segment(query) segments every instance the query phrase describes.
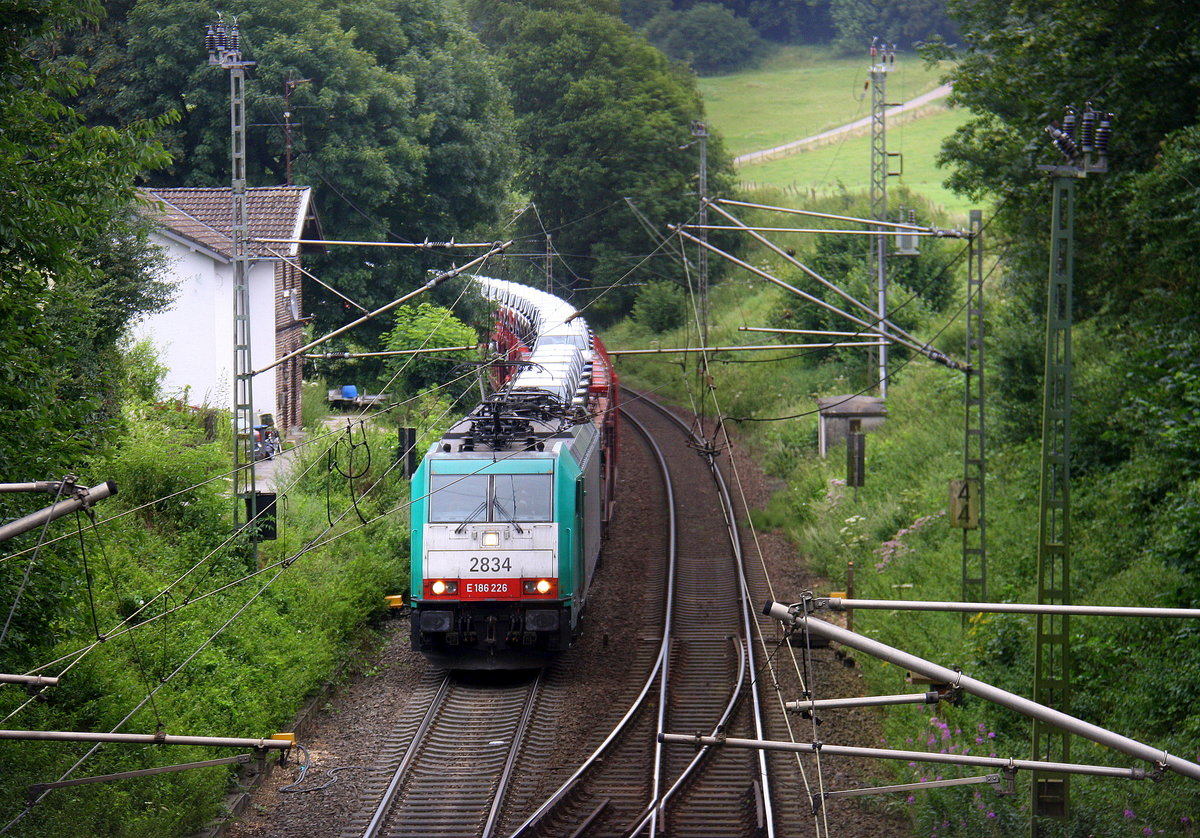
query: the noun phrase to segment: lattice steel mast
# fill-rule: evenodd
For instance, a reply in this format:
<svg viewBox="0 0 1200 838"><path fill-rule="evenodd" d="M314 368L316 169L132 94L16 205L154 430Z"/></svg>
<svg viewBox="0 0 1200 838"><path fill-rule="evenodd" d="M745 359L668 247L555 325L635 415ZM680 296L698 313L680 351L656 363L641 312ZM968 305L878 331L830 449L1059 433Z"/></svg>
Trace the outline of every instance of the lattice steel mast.
<svg viewBox="0 0 1200 838"><path fill-rule="evenodd" d="M964 469L959 491L960 510L966 510L965 520L960 519L957 523L962 526L962 601L987 601L987 584L985 490L986 475L985 436L983 252L981 212L973 209L969 215L970 236L969 241L966 315L966 346L964 441Z"/></svg>
<svg viewBox="0 0 1200 838"><path fill-rule="evenodd" d="M254 459L253 370L251 354L251 331L248 277L249 272L248 237L248 205L246 191L245 112L244 84L246 68L254 66L254 62L244 61L240 51L240 39L236 19L228 29L219 15L218 21L208 26L205 38L209 64L230 71L232 233L233 271L234 412L233 421L233 452L235 505L234 516L235 529L240 528L243 503L248 522L257 518L255 463ZM257 540L252 528L249 533L252 544Z"/></svg>
<svg viewBox="0 0 1200 838"><path fill-rule="evenodd" d="M887 179L889 175L888 156L886 148L886 75L895 66L895 46L882 43L876 37L870 48L871 61L870 76L872 95L871 128L871 175L870 192L871 218L880 221L887 221ZM875 243L877 283L877 313L880 334L887 333L887 285L886 262L888 239L883 226L875 228L879 234ZM879 395L885 398L887 393L887 349L886 341L878 349L879 366L878 373Z"/></svg>
<svg viewBox="0 0 1200 838"><path fill-rule="evenodd" d="M1070 568L1071 525L1070 468L1072 361L1071 342L1074 260L1074 206L1076 181L1093 172L1106 172L1111 115L1096 113L1089 104L1084 111L1078 145L1075 137L1076 115L1069 108L1061 126L1054 124L1045 129L1068 161L1066 165L1038 166L1053 175L1050 264L1046 314L1046 332L1037 571L1037 603L1070 605L1071 601ZM1071 658L1069 616L1038 614L1036 623L1034 701L1068 713L1071 697ZM1044 833L1037 817L1067 818L1069 814L1069 777L1040 771L1033 774L1031 834L1036 838ZM1035 719L1033 726L1033 754L1035 759L1068 762L1070 754L1070 733Z"/></svg>

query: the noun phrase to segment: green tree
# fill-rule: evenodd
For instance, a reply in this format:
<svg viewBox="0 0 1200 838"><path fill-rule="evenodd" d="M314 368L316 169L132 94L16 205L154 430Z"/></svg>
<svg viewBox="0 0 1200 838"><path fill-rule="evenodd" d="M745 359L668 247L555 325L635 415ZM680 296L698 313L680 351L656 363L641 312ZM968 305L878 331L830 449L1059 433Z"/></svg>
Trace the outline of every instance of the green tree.
<svg viewBox="0 0 1200 838"><path fill-rule="evenodd" d="M762 55L764 44L748 22L732 13L727 7L714 3L700 3L682 11L661 12L648 22L645 29L647 39L672 59L686 62L700 75L733 71L752 64Z"/></svg>
<svg viewBox="0 0 1200 838"><path fill-rule="evenodd" d="M761 37L777 43L824 42L835 34L830 18L830 0L720 0L716 3L739 18L746 20ZM640 29L659 13L673 11L685 11L698 4L692 0L622 0L620 13L623 20L636 29Z"/></svg>
<svg viewBox="0 0 1200 838"><path fill-rule="evenodd" d="M446 308L428 303L422 303L417 306L401 306L396 310L395 325L384 337L387 350L396 351L475 345L478 339L475 331ZM400 391L407 395L413 395L422 390L433 387L446 386L448 392L461 395L475 385L477 378L470 372L474 353L460 350L455 352L401 355L394 358L388 364L389 378Z"/></svg>
<svg viewBox="0 0 1200 838"><path fill-rule="evenodd" d="M98 20L99 3L5 1L0 9L0 352L6 359L0 379L0 400L12 417L0 442L0 472L14 479L47 478L78 462L77 457L95 442L99 413L111 417L116 380L108 374L116 360L116 348L128 320L163 303L166 290L150 276L151 255L132 208L137 173L166 161L162 148L147 138L156 126L141 122L128 127L85 125L79 113L62 102L91 84L89 72L77 62L47 58L47 44L62 30Z"/></svg>
<svg viewBox="0 0 1200 838"><path fill-rule="evenodd" d="M634 294L628 283L656 278L666 257L657 240L640 226L625 200L629 198L658 229L690 219L696 208L697 153L690 130L691 122L704 116L693 76L668 61L614 16L572 3L491 4L477 0L472 7L483 38L503 59L504 76L511 89L517 116L517 139L523 158L519 181L538 208L537 216L529 217L523 232L533 235L548 229L576 287L591 286L580 294L581 302L590 299L589 318L600 324L629 309ZM710 194L727 194L732 184L732 168L717 136L709 140Z"/></svg>
<svg viewBox="0 0 1200 838"><path fill-rule="evenodd" d="M154 257L134 206L135 178L142 170L166 161L162 148L148 139L154 125L88 126L76 110L62 103L92 82L87 70L77 62L48 58L48 44L62 31L98 20L99 3L5 1L0 3L0 357L0 404L6 417L0 439L0 474L5 481L59 479L72 472L89 482L88 465L121 428L117 406L124 381L120 342L131 319L164 303L168 290L153 278ZM17 561L0 563L0 599L13 618L1 649L0 670L18 671L54 642L57 622L71 606L70 590L82 584L75 569L51 550L44 553L36 567ZM48 495L0 494L0 518L12 518L49 503ZM7 550L29 545L36 534L5 545Z"/></svg>
<svg viewBox="0 0 1200 838"><path fill-rule="evenodd" d="M1044 314L1044 287L1048 262L1049 191L1046 176L1032 164L1061 162L1062 156L1046 141L1044 129L1070 106L1080 108L1090 99L1102 110L1115 113L1109 174L1091 176L1078 185L1075 224L1075 318L1080 321L1102 314L1118 331L1156 330L1184 314L1191 295L1178 293L1194 285L1186 256L1197 228L1191 205L1194 134L1200 112L1200 44L1194 36L1194 9L1185 2L1150 3L1137 15L1118 0L1104 0L1084 8L1065 2L1027 4L990 0L986 2L951 2L950 9L959 18L963 47L958 53L943 47L929 50L930 57L955 55L953 102L969 110L972 118L944 143L941 159L952 168L948 184L973 198L1002 198L991 230L1006 249L1006 285L1015 323L1039 322ZM1017 376L1042 367L1037 341L1002 341L994 361ZM1023 436L1037 433L1036 410L1028 410L1026 420L1009 424ZM1007 378L994 380L1000 392L1022 393L1029 385Z"/></svg>
<svg viewBox="0 0 1200 838"><path fill-rule="evenodd" d="M455 0L238 0L222 7L227 21L237 17L244 57L257 63L247 78L247 174L252 185L285 182L284 92L289 86L294 182L313 186L322 225L333 237L353 240L444 241L495 221L506 194L513 157L508 99L488 56L462 18ZM174 154L175 164L154 178L161 185L218 186L229 184L229 74L208 66L203 43L204 27L216 18L216 5L179 0L108 0L108 21L70 44L76 53L102 60L97 86L80 101L91 121L108 124L175 111L181 117L162 137ZM366 307L380 306L420 280L426 269L447 265L450 257L424 253L338 248L326 256L308 257L311 270ZM343 324L347 315L343 301L314 285L305 299L321 329ZM384 327L369 323L359 337L369 343Z"/></svg>

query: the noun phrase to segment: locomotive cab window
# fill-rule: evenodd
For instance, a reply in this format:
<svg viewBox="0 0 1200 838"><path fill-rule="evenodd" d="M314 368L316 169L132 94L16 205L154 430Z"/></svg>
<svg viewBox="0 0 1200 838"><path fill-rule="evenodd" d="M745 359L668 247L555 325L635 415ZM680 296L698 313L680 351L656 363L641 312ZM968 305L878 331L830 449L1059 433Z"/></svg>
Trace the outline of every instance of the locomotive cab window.
<svg viewBox="0 0 1200 838"><path fill-rule="evenodd" d="M492 476L493 490L492 521L536 522L551 520L552 496L552 475L542 474L508 474Z"/></svg>
<svg viewBox="0 0 1200 838"><path fill-rule="evenodd" d="M551 474L459 475L450 474L432 474L430 478L429 521L435 523L460 523L489 522L506 523L543 522L552 520L553 479Z"/></svg>
<svg viewBox="0 0 1200 838"><path fill-rule="evenodd" d="M485 509L487 502L489 477L482 475L435 475L430 478L429 517L431 522L454 523L481 521L486 519Z"/></svg>

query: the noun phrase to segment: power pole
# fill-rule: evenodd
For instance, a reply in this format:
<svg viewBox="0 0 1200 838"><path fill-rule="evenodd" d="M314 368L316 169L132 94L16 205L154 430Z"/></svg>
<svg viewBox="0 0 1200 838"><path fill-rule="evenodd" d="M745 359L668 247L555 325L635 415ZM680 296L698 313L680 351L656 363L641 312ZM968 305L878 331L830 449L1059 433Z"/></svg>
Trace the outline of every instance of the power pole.
<svg viewBox="0 0 1200 838"><path fill-rule="evenodd" d="M290 79L284 82L284 109L285 153L285 181L288 186L292 185L292 156L293 148L290 100L292 94L296 87L302 84L311 82L311 79Z"/></svg>
<svg viewBox="0 0 1200 838"><path fill-rule="evenodd" d="M709 273L708 250L704 245L707 241L708 190L707 131L705 122L696 120L691 123L691 132L699 145L699 175L698 190L699 194L698 219L702 244L698 256L698 280L700 296L700 341L702 346L708 346L708 299Z"/></svg>
<svg viewBox="0 0 1200 838"><path fill-rule="evenodd" d="M550 233L546 233L545 263L544 263L546 290L547 293L553 293L553 253L552 236Z"/></svg>
<svg viewBox="0 0 1200 838"><path fill-rule="evenodd" d="M890 174L886 146L885 112L888 105L886 98L886 74L894 68L895 48L875 38L870 48L871 64L869 72L872 95L871 130L871 179L870 188L871 218L880 221L887 221L887 178ZM883 227L879 225L875 244L876 258L878 319L880 332L886 334L887 312L887 288L886 257L888 238ZM879 365L878 382L880 397L887 398L887 348L885 340L878 350Z"/></svg>
<svg viewBox="0 0 1200 838"><path fill-rule="evenodd" d="M1074 206L1076 181L1092 173L1106 172L1111 115L1095 112L1088 103L1076 143L1076 114L1068 108L1061 127L1055 123L1045 130L1068 161L1065 165L1037 166L1053 176L1051 247L1047 301L1037 572L1037 604L1071 604L1070 559L1071 536L1070 467L1072 360L1071 343L1074 259ZM1068 615L1038 615L1036 619L1034 701L1069 713L1071 651ZM1040 818L1066 819L1069 815L1069 776L1035 770L1032 779L1032 803L1031 836L1038 838L1045 834ZM1035 719L1032 733L1033 757L1044 761L1070 762L1070 733Z"/></svg>
<svg viewBox="0 0 1200 838"><path fill-rule="evenodd" d="M254 62L244 61L240 51L240 41L236 18L228 29L219 15L217 22L208 26L205 38L209 64L230 72L232 231L234 281L233 286L234 395L233 438L234 492L235 497L234 526L239 530L244 503L247 521L252 522L257 516L255 465L254 457L253 368L251 357L248 235L248 205L246 193L245 116L244 84L246 68L254 66ZM257 538L252 528L249 533L252 546L256 549Z"/></svg>
<svg viewBox="0 0 1200 838"><path fill-rule="evenodd" d="M986 530L985 497L986 459L985 454L983 247L981 212L973 209L969 214L968 265L966 320L966 351L963 479L956 484L952 506L956 511L952 524L962 528L962 601L986 602Z"/></svg>

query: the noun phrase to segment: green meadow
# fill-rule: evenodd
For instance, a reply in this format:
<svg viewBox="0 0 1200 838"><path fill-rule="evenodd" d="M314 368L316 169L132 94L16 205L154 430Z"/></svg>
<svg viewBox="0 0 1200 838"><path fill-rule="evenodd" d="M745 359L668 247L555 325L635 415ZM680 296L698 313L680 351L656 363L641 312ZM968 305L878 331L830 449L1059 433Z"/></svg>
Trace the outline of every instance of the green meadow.
<svg viewBox="0 0 1200 838"><path fill-rule="evenodd" d="M870 113L870 92L867 88L868 57L835 57L827 51L811 48L793 47L780 49L757 70L700 80L710 124L720 133L733 156L776 146L867 117ZM813 198L843 191L858 192L868 190L870 175L870 129L864 128L764 162L738 166L739 180L744 187L773 186L799 197ZM905 185L944 209L952 219L964 218L971 204L942 186L946 174L935 165L942 140L967 120L967 114L947 108L941 100L912 113L889 118L887 125L887 150L903 155L892 159L891 170L900 174L889 179L889 186ZM917 56L901 54L888 76L887 97L890 103L907 101L939 85L941 69L927 67Z"/></svg>

